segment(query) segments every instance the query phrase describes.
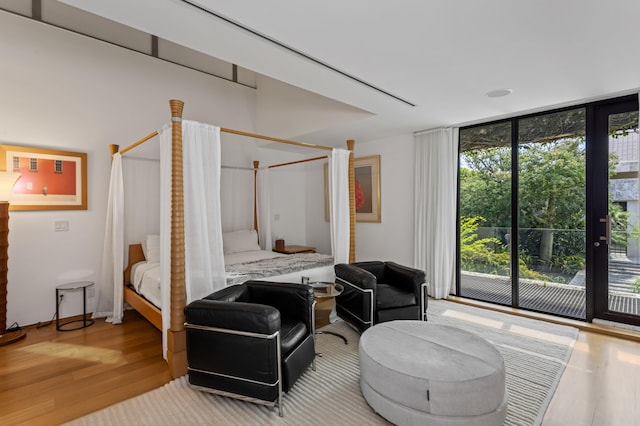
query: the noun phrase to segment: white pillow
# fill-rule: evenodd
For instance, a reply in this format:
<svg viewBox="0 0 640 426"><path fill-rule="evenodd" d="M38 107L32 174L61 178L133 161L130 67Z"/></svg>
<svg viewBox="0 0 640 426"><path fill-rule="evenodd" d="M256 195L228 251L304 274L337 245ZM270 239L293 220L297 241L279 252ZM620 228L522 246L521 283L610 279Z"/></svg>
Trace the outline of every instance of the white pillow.
<svg viewBox="0 0 640 426"><path fill-rule="evenodd" d="M160 262L160 244L159 235L147 235L142 243L142 247L145 258L148 262Z"/></svg>
<svg viewBox="0 0 640 426"><path fill-rule="evenodd" d="M257 232L254 230L240 230L231 232L223 233L223 248L224 254L229 254L248 251L260 250L260 246L258 244Z"/></svg>

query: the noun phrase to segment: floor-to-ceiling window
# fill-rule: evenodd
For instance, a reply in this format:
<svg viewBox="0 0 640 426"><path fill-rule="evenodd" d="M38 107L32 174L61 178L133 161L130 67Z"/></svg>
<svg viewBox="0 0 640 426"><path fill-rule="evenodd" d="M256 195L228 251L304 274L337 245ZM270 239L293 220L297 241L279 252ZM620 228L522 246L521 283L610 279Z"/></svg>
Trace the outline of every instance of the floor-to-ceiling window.
<svg viewBox="0 0 640 426"><path fill-rule="evenodd" d="M512 136L511 123L506 121L460 130L459 227L460 236L459 245L460 282L458 294L464 297L506 304L510 304L512 298L510 236L512 207Z"/></svg>
<svg viewBox="0 0 640 426"><path fill-rule="evenodd" d="M640 274L633 271L633 259L640 258L640 237L638 167L638 101L635 95L468 127L460 129L459 182L459 277L455 292L460 296L579 319L605 318L610 310L622 311L622 321L634 323L640 320ZM621 274L626 277L621 286L616 276ZM616 288L615 298L606 289Z"/></svg>
<svg viewBox="0 0 640 426"><path fill-rule="evenodd" d="M518 283L519 307L582 319L586 318L585 245L586 197L586 177L585 108L578 108L518 119L518 231L519 243Z"/></svg>

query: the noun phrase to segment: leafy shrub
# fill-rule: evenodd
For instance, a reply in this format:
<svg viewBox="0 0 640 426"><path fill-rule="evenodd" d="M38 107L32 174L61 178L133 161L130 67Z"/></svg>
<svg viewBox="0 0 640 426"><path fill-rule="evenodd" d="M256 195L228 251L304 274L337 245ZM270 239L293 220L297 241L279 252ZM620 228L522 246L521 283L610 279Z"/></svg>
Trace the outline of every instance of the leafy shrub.
<svg viewBox="0 0 640 426"><path fill-rule="evenodd" d="M487 220L480 216L469 217L461 216L460 221L460 261L462 270L473 272L478 272L504 276L510 276L510 254L508 248L499 239L492 237L480 238L477 231L480 223ZM519 259L519 267L520 277L544 281L550 280L550 277L529 269L523 260Z"/></svg>

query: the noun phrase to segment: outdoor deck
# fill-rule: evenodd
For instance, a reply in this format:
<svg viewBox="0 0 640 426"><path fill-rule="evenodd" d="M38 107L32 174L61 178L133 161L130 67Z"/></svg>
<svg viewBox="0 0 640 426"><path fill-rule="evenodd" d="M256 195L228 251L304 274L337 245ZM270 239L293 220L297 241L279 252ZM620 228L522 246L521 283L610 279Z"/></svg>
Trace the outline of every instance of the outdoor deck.
<svg viewBox="0 0 640 426"><path fill-rule="evenodd" d="M575 285L537 282L530 280L520 280L520 307L526 309L584 320L586 316L585 297L585 289L583 285ZM511 302L511 282L509 277L467 272L463 271L461 275L461 284L462 290L460 296L510 306ZM610 291L609 302L611 310L640 316L640 294L633 292L631 287L617 284L614 291Z"/></svg>

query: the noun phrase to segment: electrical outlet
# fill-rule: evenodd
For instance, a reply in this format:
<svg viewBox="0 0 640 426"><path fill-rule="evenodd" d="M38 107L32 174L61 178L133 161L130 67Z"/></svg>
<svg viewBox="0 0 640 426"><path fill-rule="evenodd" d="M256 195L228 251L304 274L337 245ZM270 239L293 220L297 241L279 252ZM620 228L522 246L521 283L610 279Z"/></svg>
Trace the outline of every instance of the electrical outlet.
<svg viewBox="0 0 640 426"><path fill-rule="evenodd" d="M69 222L66 220L58 220L54 221L54 231L57 232L68 232L69 230Z"/></svg>

